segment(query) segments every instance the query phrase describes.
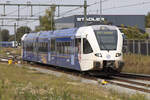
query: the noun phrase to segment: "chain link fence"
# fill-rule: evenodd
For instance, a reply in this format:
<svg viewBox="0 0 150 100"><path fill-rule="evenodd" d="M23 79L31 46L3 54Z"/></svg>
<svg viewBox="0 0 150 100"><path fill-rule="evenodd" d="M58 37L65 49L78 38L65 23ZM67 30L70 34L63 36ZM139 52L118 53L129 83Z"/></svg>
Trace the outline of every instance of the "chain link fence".
<svg viewBox="0 0 150 100"><path fill-rule="evenodd" d="M145 55L150 56L150 40L124 40L124 49L125 53L131 53Z"/></svg>

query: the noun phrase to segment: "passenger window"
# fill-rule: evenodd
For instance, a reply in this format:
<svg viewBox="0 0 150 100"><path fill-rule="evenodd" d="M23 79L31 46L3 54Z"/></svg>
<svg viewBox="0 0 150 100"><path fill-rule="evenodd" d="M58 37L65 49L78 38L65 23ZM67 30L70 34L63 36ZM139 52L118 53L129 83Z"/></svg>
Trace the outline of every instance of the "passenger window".
<svg viewBox="0 0 150 100"><path fill-rule="evenodd" d="M51 39L51 50L50 48L51 52L53 52L55 51L55 39Z"/></svg>
<svg viewBox="0 0 150 100"><path fill-rule="evenodd" d="M67 42L65 42L64 51L65 54L68 54L68 49Z"/></svg>
<svg viewBox="0 0 150 100"><path fill-rule="evenodd" d="M83 53L85 54L92 53L93 52L92 48L87 39L84 38L83 41Z"/></svg>
<svg viewBox="0 0 150 100"><path fill-rule="evenodd" d="M77 53L81 52L81 38L77 38L76 40L75 38L75 52Z"/></svg>

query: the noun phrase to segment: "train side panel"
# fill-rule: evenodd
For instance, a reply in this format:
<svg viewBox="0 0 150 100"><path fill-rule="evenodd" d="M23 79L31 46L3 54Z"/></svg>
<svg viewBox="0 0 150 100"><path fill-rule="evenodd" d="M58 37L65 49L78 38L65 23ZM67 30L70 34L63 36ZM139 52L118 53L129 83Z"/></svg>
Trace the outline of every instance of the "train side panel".
<svg viewBox="0 0 150 100"><path fill-rule="evenodd" d="M57 31L56 33L54 33L50 40L50 50L48 58L49 62L50 65L54 65L62 67L72 69L81 71L80 70L80 66L77 55L79 54L75 53L75 39L76 29L71 29L64 31L65 30L61 31Z"/></svg>
<svg viewBox="0 0 150 100"><path fill-rule="evenodd" d="M27 35L26 36L24 39L23 41L22 39L23 49L23 53L22 54L23 60L32 61L36 61L36 55L34 53L35 45L34 47L35 41L34 42L36 35L36 33L31 33Z"/></svg>

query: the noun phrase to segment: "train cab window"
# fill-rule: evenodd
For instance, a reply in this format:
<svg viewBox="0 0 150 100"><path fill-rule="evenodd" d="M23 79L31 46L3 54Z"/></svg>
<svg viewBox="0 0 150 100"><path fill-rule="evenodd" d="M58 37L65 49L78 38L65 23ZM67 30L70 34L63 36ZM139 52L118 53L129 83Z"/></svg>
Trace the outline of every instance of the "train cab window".
<svg viewBox="0 0 150 100"><path fill-rule="evenodd" d="M93 52L92 48L87 39L84 38L83 41L83 53L85 54L92 53Z"/></svg>

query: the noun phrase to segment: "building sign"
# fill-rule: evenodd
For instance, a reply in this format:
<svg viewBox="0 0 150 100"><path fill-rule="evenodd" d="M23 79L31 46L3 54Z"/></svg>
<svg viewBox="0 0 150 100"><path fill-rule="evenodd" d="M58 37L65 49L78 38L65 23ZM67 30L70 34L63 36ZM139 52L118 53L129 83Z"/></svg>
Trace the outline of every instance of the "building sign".
<svg viewBox="0 0 150 100"><path fill-rule="evenodd" d="M102 21L106 20L102 17L103 18L97 17L88 17L86 20L86 21L91 22L98 22L102 20ZM84 17L80 17L76 18L76 21L83 22L84 21Z"/></svg>

